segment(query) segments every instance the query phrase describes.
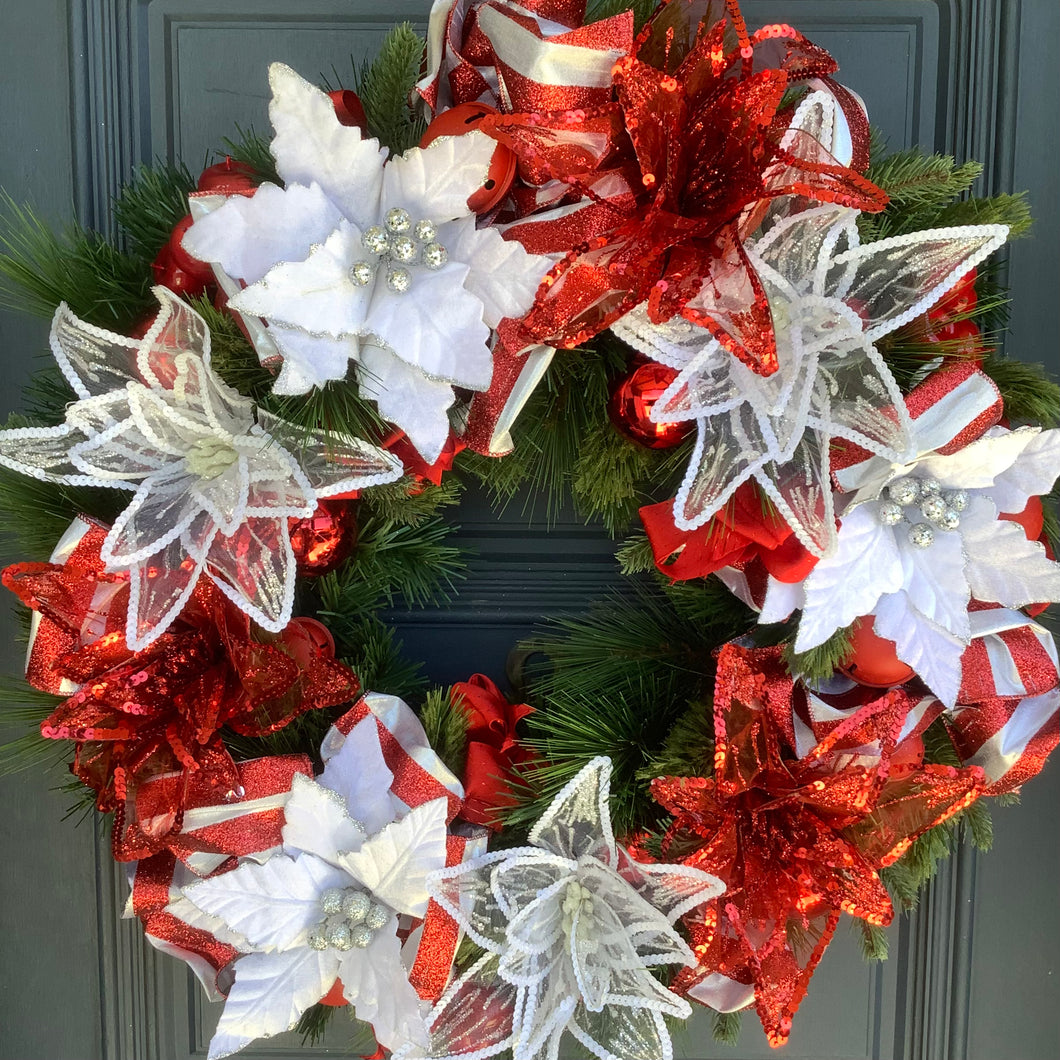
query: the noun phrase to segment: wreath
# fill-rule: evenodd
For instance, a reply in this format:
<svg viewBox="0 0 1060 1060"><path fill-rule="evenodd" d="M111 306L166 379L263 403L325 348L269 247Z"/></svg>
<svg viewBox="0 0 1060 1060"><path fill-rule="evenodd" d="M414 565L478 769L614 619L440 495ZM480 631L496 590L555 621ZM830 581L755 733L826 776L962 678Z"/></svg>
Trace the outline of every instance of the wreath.
<svg viewBox="0 0 1060 1060"><path fill-rule="evenodd" d="M399 25L350 88L312 85L282 63L269 68L271 140L245 133L197 178L179 164L142 169L116 202L117 242L78 227L54 234L26 208L8 211L0 266L10 297L50 317L53 363L33 379L27 415L0 432L0 506L18 558L2 579L25 606L31 644L19 700L38 732L18 752L72 745L71 772L112 829L113 857L129 866L130 904L152 945L187 962L223 1009L210 1057L295 1027L313 1037L342 1005L397 1057L557 1056L562 1038L605 1060L672 1057L670 1026L706 1005L726 1041L752 1005L772 1045L784 1044L813 972L844 914L860 927L869 957L886 956L886 928L961 838L989 842L988 798L1007 798L1042 768L1058 737L1058 652L1034 616L1060 595L1055 512L1043 503L1060 469L1059 388L998 351L1007 300L989 256L1031 223L1023 197L969 195L980 167L912 150L888 154L830 56L785 23L748 30L735 3L558 0L436 0L427 41ZM632 588L525 643L514 696L483 675L433 690L403 656L385 609L450 592L463 564L442 514L470 480L503 502L521 488L566 498L621 539L615 555Z"/></svg>

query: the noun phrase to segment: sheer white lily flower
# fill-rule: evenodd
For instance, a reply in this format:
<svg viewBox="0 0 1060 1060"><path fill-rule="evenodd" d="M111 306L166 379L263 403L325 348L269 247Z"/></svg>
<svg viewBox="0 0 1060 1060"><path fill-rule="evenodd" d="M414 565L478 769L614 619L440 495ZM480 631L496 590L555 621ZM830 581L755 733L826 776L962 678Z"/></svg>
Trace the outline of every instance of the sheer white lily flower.
<svg viewBox="0 0 1060 1060"><path fill-rule="evenodd" d="M664 964L695 965L694 954L672 926L680 915L723 891L718 879L686 865L636 863L614 839L609 811L611 759L597 757L562 790L530 833L530 846L490 853L429 876L431 895L487 953L451 986L430 1015L431 1045L426 1051L410 1046L398 1056L487 1057L510 1048L516 1060L556 1058L566 1032L597 1057L630 1060L668 1060L674 1054L664 1015L688 1018L690 1005L660 983L648 969Z"/></svg>
<svg viewBox="0 0 1060 1060"><path fill-rule="evenodd" d="M53 355L79 399L69 405L62 426L0 431L0 464L47 481L135 491L108 534L100 554L109 571L129 571L132 589L125 637L133 651L146 647L165 631L187 602L203 572L239 607L265 629L279 633L291 619L296 572L287 519L311 517L321 498L396 480L402 473L401 463L388 453L354 437L306 432L264 411L223 383L210 366L210 334L203 319L168 290L158 287L160 313L142 340L127 338L86 324L62 304L55 315L51 336Z"/></svg>
<svg viewBox="0 0 1060 1060"><path fill-rule="evenodd" d="M832 441L841 439L893 463L912 455L909 420L899 389L875 343L937 302L971 269L1004 243L1009 229L1001 225L968 226L925 231L860 245L856 209L828 204L782 217L745 250L768 295L776 335L779 369L770 376L759 375L733 357L706 330L681 319L654 326L640 307L612 327L619 337L648 356L677 370L679 374L651 411L656 422L695 420L698 438L688 471L673 505L677 528L693 530L712 518L747 479L754 479L808 550L821 557L835 547L835 511L830 479Z"/></svg>

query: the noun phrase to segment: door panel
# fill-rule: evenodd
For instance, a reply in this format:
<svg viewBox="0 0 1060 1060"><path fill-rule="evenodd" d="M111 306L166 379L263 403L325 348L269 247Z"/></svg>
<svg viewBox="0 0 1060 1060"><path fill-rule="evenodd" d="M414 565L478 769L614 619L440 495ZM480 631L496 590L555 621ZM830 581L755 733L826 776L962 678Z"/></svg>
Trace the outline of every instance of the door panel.
<svg viewBox="0 0 1060 1060"><path fill-rule="evenodd" d="M194 170L237 124L268 133L266 64L280 58L312 80L322 76L350 83L350 56L360 63L374 52L390 24L405 18L422 30L430 0L75 0L4 0L0 16L6 136L0 178L16 199L35 193L54 217L72 197L81 218L105 228L109 200L137 160L182 158ZM1057 829L1043 833L1044 816L1059 803L1056 765L1030 790L1024 809L999 812L1000 850L984 860L965 851L944 868L917 916L892 929L892 959L879 967L861 961L852 931L843 928L819 969L783 1056L793 1058L893 1058L932 1060L1005 1056L1025 1060L1051 1055L1057 1032L1056 941ZM838 57L842 81L860 93L893 147L920 142L985 160L990 190L1029 186L1044 219L1038 239L1013 249L1011 275L1021 283L1013 318L1020 351L1027 358L1055 357L1054 325L1057 213L1053 150L1057 101L1039 90L1060 45L1060 18L1053 4L968 0L743 0L748 24L789 21ZM217 1014L183 966L145 947L137 924L118 920L126 887L105 846L60 820L61 799L45 790L55 780L34 776L5 780L5 839L19 854L18 868L9 859L3 876L5 953L1 1056L170 1060L204 1055ZM620 584L609 539L566 513L549 529L539 509L531 522L516 502L499 518L473 493L456 512L460 541L475 550L468 578L451 606L393 616L411 655L424 660L433 679L446 683L478 669L501 677L509 647L542 616L577 611ZM704 1012L675 1041L680 1056L740 1060L773 1055L751 1016L735 1051L713 1044ZM42 349L46 328L4 316L5 380L19 377L27 346ZM291 1035L246 1049L246 1057L301 1056ZM346 1043L341 1014L334 1022L325 1047L340 1050Z"/></svg>

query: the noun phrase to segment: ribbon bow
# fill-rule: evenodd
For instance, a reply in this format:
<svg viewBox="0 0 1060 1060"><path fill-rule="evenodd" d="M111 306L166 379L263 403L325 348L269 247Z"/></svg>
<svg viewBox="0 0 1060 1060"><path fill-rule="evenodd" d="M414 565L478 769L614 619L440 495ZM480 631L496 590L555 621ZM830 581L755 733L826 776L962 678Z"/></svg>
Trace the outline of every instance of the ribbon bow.
<svg viewBox="0 0 1060 1060"><path fill-rule="evenodd" d="M293 620L280 635L262 632L210 582L200 581L183 611L166 633L140 652L130 652L123 635L129 590L126 576L105 573L99 551L107 528L78 520L56 554L66 562L16 564L3 571L3 584L43 617L27 666L29 679L68 696L40 726L43 737L76 741L72 773L97 792L98 809L115 812L113 847L117 861L133 860L157 852L180 827L192 783L207 783L219 795L240 793L238 770L220 738L223 726L250 737L274 732L307 710L340 705L359 692L357 676L320 646L306 620ZM140 820L138 792L142 785L160 775L174 775L172 812Z"/></svg>

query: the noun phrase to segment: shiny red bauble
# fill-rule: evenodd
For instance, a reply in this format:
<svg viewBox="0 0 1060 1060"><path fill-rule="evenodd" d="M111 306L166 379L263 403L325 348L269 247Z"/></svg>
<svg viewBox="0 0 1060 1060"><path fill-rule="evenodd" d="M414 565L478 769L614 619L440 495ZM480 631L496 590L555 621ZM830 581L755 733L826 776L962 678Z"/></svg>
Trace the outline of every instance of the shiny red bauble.
<svg viewBox="0 0 1060 1060"><path fill-rule="evenodd" d="M328 93L333 105L336 117L341 125L348 127L355 127L360 129L362 133L367 133L367 119L363 105L357 94L350 90L343 90L339 89Z"/></svg>
<svg viewBox="0 0 1060 1060"><path fill-rule="evenodd" d="M349 501L334 499L326 499L321 501L312 516L304 519L289 519L290 538L296 561L298 573L303 576L313 577L325 574L335 569L349 556L356 544L358 533L353 504Z"/></svg>
<svg viewBox="0 0 1060 1060"><path fill-rule="evenodd" d="M159 252L151 267L155 282L182 296L191 297L199 296L215 283L215 278L211 266L191 256L182 246L183 236L194 221L189 213L175 227L168 241Z"/></svg>
<svg viewBox="0 0 1060 1060"><path fill-rule="evenodd" d="M498 143L493 153L485 182L480 190L471 195L468 200L468 208L478 214L486 213L500 203L506 194L515 176L517 165L517 158L514 152L506 146ZM458 136L473 130L485 116L498 113L496 109L482 103L462 103L437 115L431 122L421 139L420 146L425 147L441 136Z"/></svg>
<svg viewBox="0 0 1060 1060"><path fill-rule="evenodd" d="M897 657L895 643L876 634L873 628L874 616L866 616L854 621L851 652L839 666L839 670L858 683L872 688L887 688L904 683L914 676L915 671Z"/></svg>
<svg viewBox="0 0 1060 1060"><path fill-rule="evenodd" d="M977 296L975 288L978 270L974 268L962 276L944 297L927 311L930 320L943 322L958 317L966 317L974 311L977 305Z"/></svg>
<svg viewBox="0 0 1060 1060"><path fill-rule="evenodd" d="M608 406L609 415L615 428L630 440L652 449L670 448L677 445L695 429L691 422L653 422L650 417L651 410L677 376L677 372L663 365L649 361L641 364L619 381L612 391Z"/></svg>
<svg viewBox="0 0 1060 1060"><path fill-rule="evenodd" d="M253 168L246 164L227 157L224 161L207 167L200 176L197 183L197 192L204 193L230 195L238 194L252 195L256 189L258 182L256 173Z"/></svg>

